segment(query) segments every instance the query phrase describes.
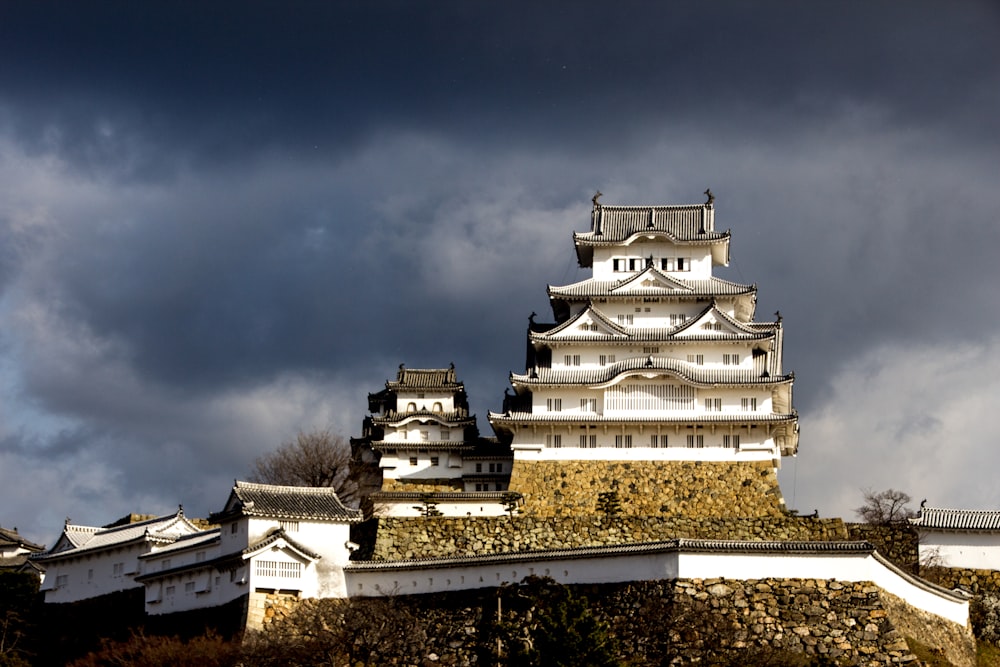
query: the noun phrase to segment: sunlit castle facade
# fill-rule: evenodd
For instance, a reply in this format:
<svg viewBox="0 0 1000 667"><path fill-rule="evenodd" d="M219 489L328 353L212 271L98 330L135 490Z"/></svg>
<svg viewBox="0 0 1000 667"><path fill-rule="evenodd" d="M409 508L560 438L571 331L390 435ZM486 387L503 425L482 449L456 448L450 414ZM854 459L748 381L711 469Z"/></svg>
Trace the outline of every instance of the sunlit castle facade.
<svg viewBox="0 0 1000 667"><path fill-rule="evenodd" d="M516 462L510 488L526 493L526 508L542 494L554 494L544 512L565 513L581 509L580 473L585 470L585 494L614 491L623 497L669 493L669 486L694 467L678 463L698 462L696 476L718 478L717 467L722 464L727 482L768 495L754 513L774 514L782 503L774 472L783 457L797 453L798 423L792 404L793 375L782 370L782 321L755 322L756 286L739 284L713 276L714 268L729 264L730 232L716 231L713 196L708 201L699 205L643 206L602 206L595 195L590 231L573 234L579 266L593 269L591 278L569 285L548 287L554 323L529 322L526 372L510 374L515 395L506 399L503 413L490 413L489 419L502 440L509 438ZM636 512L693 512L692 502L674 507L669 500L656 508L647 501L636 504ZM609 462L602 468L573 466L577 462ZM678 499L690 494L687 488L675 491ZM639 480L658 480L648 489ZM738 517L748 510L733 508Z"/></svg>
<svg viewBox="0 0 1000 667"><path fill-rule="evenodd" d="M417 516L428 513L454 516L503 514L513 458L509 448L490 438L480 437L475 415L470 414L468 400L463 383L457 380L454 366L442 369L408 369L401 365L396 380L387 382L383 391L369 395L369 409L372 414L365 419L362 438L355 440L354 445L375 452L382 475L381 489L370 496L377 514L384 516Z"/></svg>

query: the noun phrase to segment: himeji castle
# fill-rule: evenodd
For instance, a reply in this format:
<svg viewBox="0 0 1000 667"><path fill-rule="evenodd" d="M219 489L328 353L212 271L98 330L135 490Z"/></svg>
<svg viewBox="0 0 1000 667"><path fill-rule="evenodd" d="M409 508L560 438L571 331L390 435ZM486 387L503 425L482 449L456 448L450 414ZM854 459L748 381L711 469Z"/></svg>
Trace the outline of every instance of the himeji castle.
<svg viewBox="0 0 1000 667"><path fill-rule="evenodd" d="M546 323L529 318L526 369L509 377L515 395L507 397L502 412L491 412L488 418L502 441L509 441L516 460L509 488L525 493L525 511L573 515L592 507L600 494L614 494L628 513L745 516L780 513L782 502L775 473L782 457L797 453L798 421L792 402L793 375L782 368L782 320L755 322L756 286L735 283L712 275L715 268L729 264L730 232L716 230L713 196L697 205L605 206L594 196L590 230L572 235L580 267L592 269L592 277L569 285L547 287L554 321ZM701 502L693 495L722 492L719 504Z"/></svg>
<svg viewBox="0 0 1000 667"><path fill-rule="evenodd" d="M692 205L612 206L593 199L589 230L572 234L578 264L592 276L573 284L547 287L553 321L528 317L525 369L511 374L501 410L488 415L495 436L482 436L455 368L400 368L381 390L370 394L360 437L350 439L364 510L343 504L334 488L286 487L235 480L222 511L210 515L211 526L193 525L181 513L96 527L66 526L55 548L32 558L46 573L42 588L47 603L114 602L135 619L186 622L207 610L237 629L262 630L306 599L458 593L462 610L479 594L486 615L499 598L487 590L541 576L562 584L612 586L628 609L643 609L647 594L632 582L660 582L668 600L710 599L728 625L741 618L748 646L772 646L853 659L882 654L873 664L902 663L910 653L900 629L952 656L969 646L969 597L915 577L916 532L912 527L856 526L833 517L801 516L786 508L776 474L783 457L796 455L800 429L792 398L794 375L783 368L783 321L756 321L757 285L736 283L714 275L730 261L730 232L716 230L714 199L707 190L708 201ZM946 563L963 568L993 567L996 517L925 508L915 526ZM833 605L817 615L802 613L804 594ZM446 636L470 638L464 610ZM751 617L742 591L751 591L758 616Z"/></svg>

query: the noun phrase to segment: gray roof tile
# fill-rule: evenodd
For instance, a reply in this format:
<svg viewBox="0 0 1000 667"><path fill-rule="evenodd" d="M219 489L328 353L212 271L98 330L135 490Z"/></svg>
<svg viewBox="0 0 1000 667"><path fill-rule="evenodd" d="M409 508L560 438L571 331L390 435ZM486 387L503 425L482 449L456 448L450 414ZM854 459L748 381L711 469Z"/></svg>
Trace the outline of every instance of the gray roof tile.
<svg viewBox="0 0 1000 667"><path fill-rule="evenodd" d="M649 356L629 358L600 368L570 370L540 368L530 373L520 374L510 373L511 383L536 386L583 385L595 385L607 383L621 375L635 371L667 371L695 385L706 386L727 385L731 386L768 385L789 382L795 376L772 374L769 369L765 375L765 356L755 357L753 369L708 368L672 358Z"/></svg>
<svg viewBox="0 0 1000 667"><path fill-rule="evenodd" d="M978 531L1000 531L1000 511L994 510L970 510L922 507L918 516L909 520L912 525L922 528L933 528L947 530Z"/></svg>
<svg viewBox="0 0 1000 667"><path fill-rule="evenodd" d="M212 517L224 518L233 514L251 516L262 516L282 519L317 520L335 520L351 522L358 522L362 520L362 511L344 506L333 487L302 487L273 485L236 481L224 511Z"/></svg>

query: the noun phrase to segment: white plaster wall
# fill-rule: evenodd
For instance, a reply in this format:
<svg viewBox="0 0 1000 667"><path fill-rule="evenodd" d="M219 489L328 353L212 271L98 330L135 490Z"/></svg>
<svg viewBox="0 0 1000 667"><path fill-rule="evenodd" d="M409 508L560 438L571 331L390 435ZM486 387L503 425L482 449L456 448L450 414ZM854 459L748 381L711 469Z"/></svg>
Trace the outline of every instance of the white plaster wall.
<svg viewBox="0 0 1000 667"><path fill-rule="evenodd" d="M663 552L658 554L635 554L603 555L573 559L540 560L490 565L456 565L438 568L415 568L402 571L346 571L348 593L352 596L388 594L414 594L490 587L519 581L530 574L549 576L563 584L612 583L645 580L726 578L740 580L768 578L787 579L820 579L853 582L869 581L918 608L964 626L968 623L968 603L923 586L868 554L747 554Z"/></svg>
<svg viewBox="0 0 1000 667"><path fill-rule="evenodd" d="M919 553L921 560L935 558L944 566L956 568L985 569L993 570L1000 569L1000 533L948 532L936 532L923 531L920 536Z"/></svg>
<svg viewBox="0 0 1000 667"><path fill-rule="evenodd" d="M453 440L459 442L463 440L464 432L463 427L456 427L435 423L422 423L416 419L411 419L395 428L387 427L384 434L384 441L404 443L415 446L424 441L421 433L427 433L427 440Z"/></svg>
<svg viewBox="0 0 1000 667"><path fill-rule="evenodd" d="M706 437L706 447L702 449L682 447L654 448L646 446L620 449L612 447L584 448L575 447L549 448L544 447L544 439L540 443L527 437L520 440L522 434L518 434L512 444L515 461L577 461L581 460L608 461L709 461L732 462L771 461L779 468L779 457L773 448L773 444L766 444L756 447L741 443L741 449L737 450L718 447L710 447Z"/></svg>
<svg viewBox="0 0 1000 667"><path fill-rule="evenodd" d="M461 477L462 471L461 455L429 449L423 452L418 452L415 445L412 450L401 449L395 454L384 452L379 464L385 478L402 480L411 479L415 480L428 479L452 479ZM411 456L416 458L416 465L411 465L410 460ZM437 457L438 461L437 465L432 464L432 457ZM452 466L451 462L454 457L459 466Z"/></svg>
<svg viewBox="0 0 1000 667"><path fill-rule="evenodd" d="M505 507L498 501L483 501L479 502L439 502L436 507L445 517L488 516L501 516L507 514ZM377 516L394 517L416 517L421 516L419 508L421 504L417 501L402 501L393 503L379 503L377 511Z"/></svg>
<svg viewBox="0 0 1000 667"><path fill-rule="evenodd" d="M43 584L46 603L66 603L121 591L142 586L134 581L134 576L140 573L138 558L148 548L144 545L130 545L130 546L82 554L63 560L43 562L46 569L46 578ZM114 566L117 562L122 564L122 575L114 575ZM59 585L59 577L66 575L66 584Z"/></svg>
<svg viewBox="0 0 1000 667"><path fill-rule="evenodd" d="M548 424L519 428L515 434L512 444L513 451L544 450L546 458L553 460L567 459L660 460L734 460L736 456L766 450L769 457L775 450L775 442L766 425L745 424L741 425L722 424L702 426L695 430L681 423L674 424L656 423L656 414L645 413L638 415L651 421L645 424L586 424L586 414L577 413L578 421ZM688 447L687 435L699 435L703 437L704 448ZM631 436L632 447L616 448L616 439L620 435L624 443ZM587 447L580 447L580 435L587 435ZM596 438L597 448L589 447L591 435ZM739 446L737 450L733 436L739 436ZM652 442L652 435L658 436L656 448ZM705 412L697 411L690 414L693 418ZM666 447L662 446L662 435L667 437ZM729 447L725 442L725 436L730 436ZM723 452L709 452L718 448ZM555 445L558 435L560 446ZM587 452L600 452L597 456Z"/></svg>
<svg viewBox="0 0 1000 667"><path fill-rule="evenodd" d="M421 398L418 392L406 393L402 392L397 394L396 411L402 413L408 412L410 403L415 404L415 410L433 410L435 403L441 403L441 412L450 412L454 410L454 395L448 392L438 392L426 391Z"/></svg>
<svg viewBox="0 0 1000 667"><path fill-rule="evenodd" d="M682 257L690 261L691 269L683 271L664 271L668 274L683 279L691 279L702 280L711 277L712 268L711 251L707 246L677 246L661 239L649 240L639 236L630 245L615 247L595 247L593 251L593 277L598 280L619 280L635 274L644 269L647 258L652 255L654 259L654 266L659 269L661 257L674 258ZM614 258L640 258L639 271L614 271Z"/></svg>
<svg viewBox="0 0 1000 667"><path fill-rule="evenodd" d="M416 568L403 571L383 571L363 572L347 569L346 573L349 596L370 596L388 594L418 594L492 587L518 582L530 575L549 577L560 583L611 583L627 581L671 579L676 577L676 554L659 554L655 555L636 554L613 557L595 557L583 559L554 559L505 564L476 565L472 564L435 568Z"/></svg>
<svg viewBox="0 0 1000 667"><path fill-rule="evenodd" d="M241 517L235 520L225 523L220 526L220 547L221 553L227 554L237 552L244 549L248 546L250 537L249 527L249 523L246 517Z"/></svg>
<svg viewBox="0 0 1000 667"><path fill-rule="evenodd" d="M248 591L248 585L242 582L245 572L244 568L233 572L219 572L209 565L196 571L174 575L170 575L146 583L146 613L150 615L159 615L196 609L221 606L239 597ZM186 582L196 582L195 591L185 591ZM172 585L174 589L172 593L166 593Z"/></svg>
<svg viewBox="0 0 1000 667"><path fill-rule="evenodd" d="M334 597L341 596L344 587L342 568L349 560L350 552L347 547L350 536L349 524L343 523L308 521L298 521L298 530L286 530L289 537L297 543L321 556L315 567L314 583L306 596ZM251 542L255 542L280 525L278 520L253 517L250 522ZM298 588L292 585L278 586L267 585L254 582L252 587ZM304 581L303 585L309 584ZM286 583L290 580L284 579Z"/></svg>

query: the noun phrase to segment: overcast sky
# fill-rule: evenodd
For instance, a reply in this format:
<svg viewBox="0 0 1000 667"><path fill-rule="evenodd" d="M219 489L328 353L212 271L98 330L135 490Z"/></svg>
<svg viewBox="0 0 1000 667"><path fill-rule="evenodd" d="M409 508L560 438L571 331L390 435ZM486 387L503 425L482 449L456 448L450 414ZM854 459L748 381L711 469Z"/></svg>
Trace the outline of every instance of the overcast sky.
<svg viewBox="0 0 1000 667"><path fill-rule="evenodd" d="M990 416L1000 393L1000 8L993 2L864 2L282 3L3 3L0 7L0 524L51 545L66 519L99 526L132 511L165 514L182 502L190 516L220 509L234 477L245 478L254 458L303 429L330 427L346 436L359 435L368 392L380 390L402 361L411 367L457 366L485 434L487 410L499 410L510 370L523 370L526 320L532 310L549 315L545 286L581 280L570 235L589 228L590 197L600 188L605 204L700 204L707 186L716 194L717 227L732 230L731 265L721 276L759 286L758 320L784 315L786 368L796 371L795 402L801 417L800 455L783 461L782 485L789 507L852 519L863 488L900 488L936 507L1000 508L995 480L1000 454Z"/></svg>

